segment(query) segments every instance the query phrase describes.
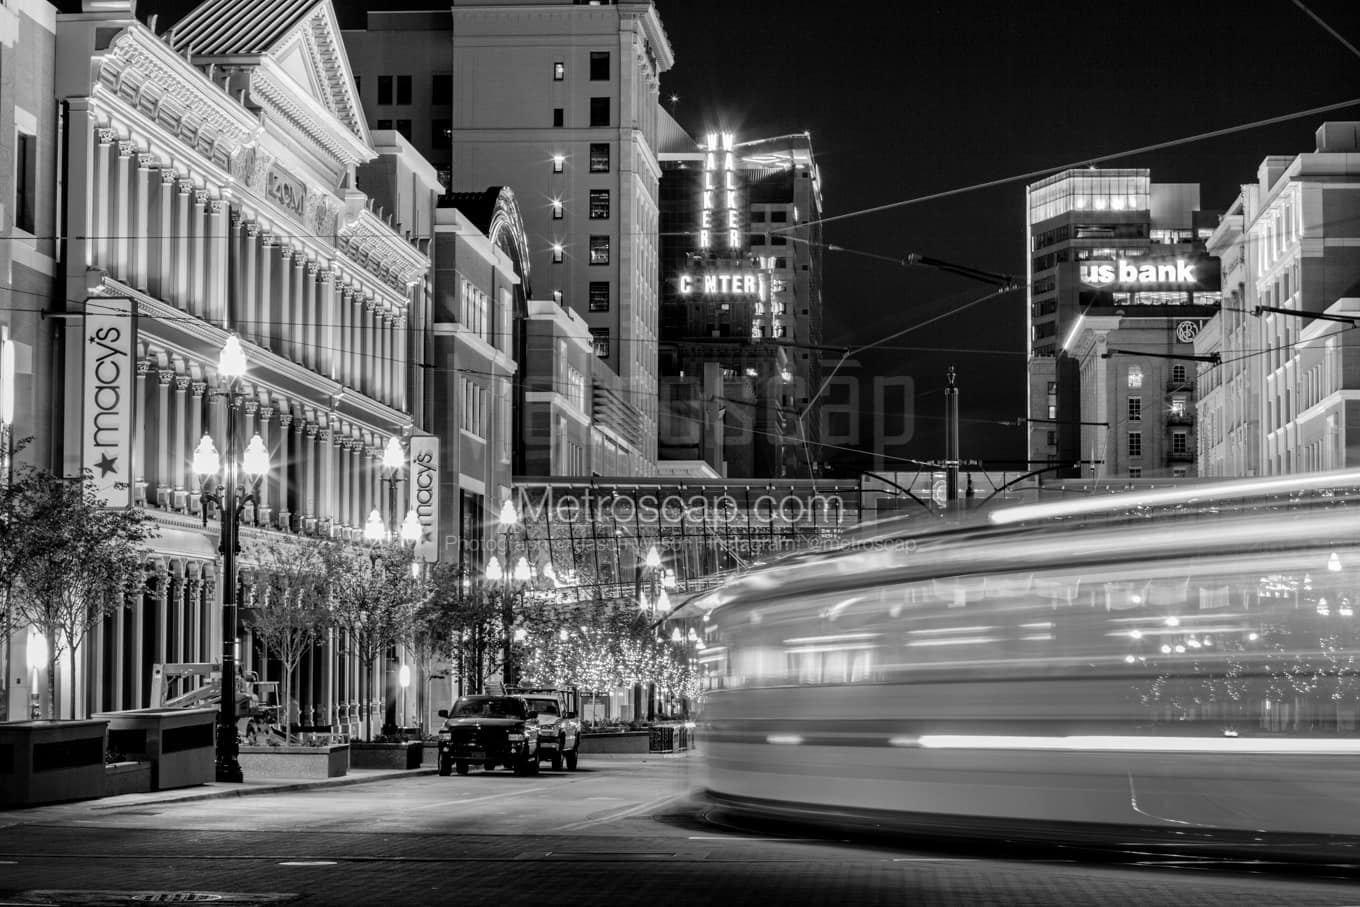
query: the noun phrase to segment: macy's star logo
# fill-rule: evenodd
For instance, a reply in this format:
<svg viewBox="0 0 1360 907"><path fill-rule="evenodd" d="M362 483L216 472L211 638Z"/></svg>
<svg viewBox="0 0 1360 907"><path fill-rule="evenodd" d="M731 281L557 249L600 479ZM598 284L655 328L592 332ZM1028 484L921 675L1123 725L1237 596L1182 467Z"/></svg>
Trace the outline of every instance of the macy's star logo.
<svg viewBox="0 0 1360 907"><path fill-rule="evenodd" d="M116 472L117 468L116 463L118 457L110 457L106 454L101 454L100 458L95 465L101 472L101 478L106 477L111 473Z"/></svg>

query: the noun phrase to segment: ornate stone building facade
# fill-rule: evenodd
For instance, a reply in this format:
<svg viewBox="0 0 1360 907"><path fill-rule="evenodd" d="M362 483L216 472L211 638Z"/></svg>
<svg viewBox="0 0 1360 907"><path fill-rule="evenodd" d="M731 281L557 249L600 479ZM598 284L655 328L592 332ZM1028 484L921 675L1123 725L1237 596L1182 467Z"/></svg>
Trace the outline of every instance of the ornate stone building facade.
<svg viewBox="0 0 1360 907"><path fill-rule="evenodd" d="M65 174L58 234L65 234L63 469L69 474L90 467L113 503L143 505L159 525L150 591L99 626L60 685L81 691L82 711L145 706L153 663L217 661L223 630L216 519L202 519L192 452L205 432L224 451L228 418L242 441L260 435L272 465L244 522L241 561L247 573L260 550L293 544L299 535L359 539L368 513L404 513L410 489L380 469L387 440L422 433L413 403L424 391L412 354L421 351L429 259L356 185L356 168L378 157L361 111L331 5L278 0L208 0L162 35L133 17L131 5L102 2L57 20L57 68ZM363 707L381 698L382 673L364 689L354 655L344 654L334 631L298 670L295 722L352 727ZM217 370L219 352L232 334L239 338L249 366L235 405ZM258 670L261 654L246 631L240 637L241 664ZM91 358L101 338L109 341L108 358Z"/></svg>

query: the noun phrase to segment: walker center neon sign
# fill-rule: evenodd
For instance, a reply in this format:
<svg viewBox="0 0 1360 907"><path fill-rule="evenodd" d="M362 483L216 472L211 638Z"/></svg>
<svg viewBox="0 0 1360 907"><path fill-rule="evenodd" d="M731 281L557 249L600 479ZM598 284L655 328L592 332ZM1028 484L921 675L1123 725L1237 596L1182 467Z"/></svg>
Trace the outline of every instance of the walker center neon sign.
<svg viewBox="0 0 1360 907"><path fill-rule="evenodd" d="M1085 263L1080 266L1080 282L1089 286L1125 290L1218 290L1220 282L1219 260L1211 257L1194 258L1174 258L1119 259L1114 262L1097 262Z"/></svg>
<svg viewBox="0 0 1360 907"><path fill-rule="evenodd" d="M678 291L683 297L692 295L754 298L763 301L767 298L767 282L764 274L711 272L695 275L682 273L678 278Z"/></svg>
<svg viewBox="0 0 1360 907"><path fill-rule="evenodd" d="M699 246L704 249L712 248L714 231L727 231L727 248L738 249L742 246L734 159L734 135L730 133L709 133L707 141L702 180Z"/></svg>

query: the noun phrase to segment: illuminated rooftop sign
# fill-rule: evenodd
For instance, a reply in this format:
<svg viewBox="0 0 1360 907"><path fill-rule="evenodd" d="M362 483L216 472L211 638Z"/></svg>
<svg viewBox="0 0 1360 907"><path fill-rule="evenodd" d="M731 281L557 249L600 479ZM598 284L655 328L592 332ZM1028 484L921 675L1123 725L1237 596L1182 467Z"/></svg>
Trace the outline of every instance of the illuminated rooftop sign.
<svg viewBox="0 0 1360 907"><path fill-rule="evenodd" d="M1152 290L1190 290L1211 291L1220 289L1219 259L1205 256L1196 258L1155 258L1119 259L1113 262L1088 262L1080 265L1080 283L1104 289L1125 291Z"/></svg>
<svg viewBox="0 0 1360 907"><path fill-rule="evenodd" d="M722 272L710 272L698 274L681 274L678 278L678 290L681 296L695 295L750 298L766 301L768 293L766 276L760 273Z"/></svg>
<svg viewBox="0 0 1360 907"><path fill-rule="evenodd" d="M714 234L726 231L728 249L740 249L742 245L735 170L733 133L709 133L707 139L702 179L699 246L704 249L714 248Z"/></svg>

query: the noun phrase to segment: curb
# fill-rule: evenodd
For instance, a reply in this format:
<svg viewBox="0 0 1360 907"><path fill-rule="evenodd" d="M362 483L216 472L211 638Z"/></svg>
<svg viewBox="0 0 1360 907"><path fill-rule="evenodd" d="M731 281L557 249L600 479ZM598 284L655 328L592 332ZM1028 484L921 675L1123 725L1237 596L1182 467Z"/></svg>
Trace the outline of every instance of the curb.
<svg viewBox="0 0 1360 907"><path fill-rule="evenodd" d="M426 768L385 772L369 776L349 774L335 778L288 781L250 786L234 785L189 793L183 796L170 796L158 797L153 794L133 794L127 796L140 798L122 803L91 806L92 810L111 810L155 803L176 803L313 789L318 788L348 786L392 779L436 774L437 768Z"/></svg>

